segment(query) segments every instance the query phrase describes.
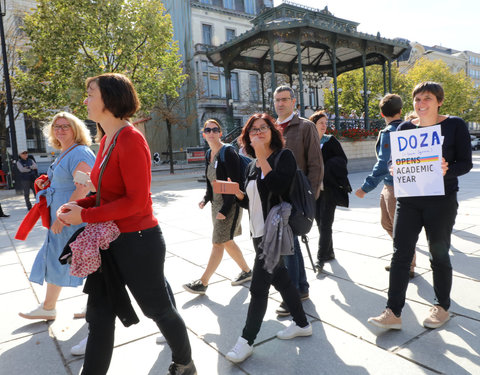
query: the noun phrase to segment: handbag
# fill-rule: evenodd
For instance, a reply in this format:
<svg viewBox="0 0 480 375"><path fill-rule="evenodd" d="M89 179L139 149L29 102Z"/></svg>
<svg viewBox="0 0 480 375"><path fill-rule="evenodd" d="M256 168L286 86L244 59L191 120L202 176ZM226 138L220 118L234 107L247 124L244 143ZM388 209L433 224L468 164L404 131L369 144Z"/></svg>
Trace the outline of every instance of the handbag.
<svg viewBox="0 0 480 375"><path fill-rule="evenodd" d="M99 175L98 186L96 194L96 202L95 207L100 206L101 192L101 183L104 171L114 147L115 147L117 139L120 133L125 127L125 126L118 130L116 134L102 163ZM72 252L70 245L72 243L77 239L78 235L84 231L85 225L75 231L66 244L58 260L63 265L67 264L71 264Z"/></svg>

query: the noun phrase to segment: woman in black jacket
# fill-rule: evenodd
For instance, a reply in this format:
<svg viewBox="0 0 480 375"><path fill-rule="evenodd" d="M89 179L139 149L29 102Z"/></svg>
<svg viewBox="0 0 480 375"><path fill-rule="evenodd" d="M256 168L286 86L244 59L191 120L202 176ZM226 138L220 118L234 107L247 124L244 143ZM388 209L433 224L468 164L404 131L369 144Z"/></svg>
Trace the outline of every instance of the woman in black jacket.
<svg viewBox="0 0 480 375"><path fill-rule="evenodd" d="M241 362L253 353L253 343L260 329L267 308L269 287L273 285L280 293L291 313L294 322L287 328L277 333L277 337L281 339L289 339L299 336L311 336L312 328L306 318L298 292L289 277L281 256L272 273L267 272L264 268L264 259L260 259L263 250L259 248L266 225L265 221L271 208L282 201L289 201L288 193L296 171L297 166L292 151L284 148L284 141L282 136L275 126L275 121L267 114L254 114L247 122L240 137L241 144L245 146L245 151L256 159L249 164L245 188L245 193L240 191L235 194L241 205L249 210L250 222L250 229L256 254L250 291L251 297L245 326L234 347L227 353L226 358L235 363ZM275 159L281 151L277 164Z"/></svg>
<svg viewBox="0 0 480 375"><path fill-rule="evenodd" d="M214 225L212 239L212 252L206 268L201 278L190 283L183 285L184 289L195 294L205 294L209 280L218 267L223 257L224 248L241 269L241 273L230 283L234 285L239 285L251 279L252 273L246 262L238 245L234 242L233 238L241 234L241 226L242 210L235 201L235 197L231 195L213 193L212 182L216 180L225 180L230 179L243 185L240 160L237 151L232 147L221 142L222 133L220 124L216 120L210 119L205 122L203 129L203 136L211 148L207 153L206 167L205 174L207 178L207 191L199 206L202 210L209 201L212 206L212 220Z"/></svg>
<svg viewBox="0 0 480 375"><path fill-rule="evenodd" d="M322 153L324 164L324 177L319 198L317 199L316 214L316 220L320 236L317 255L317 261L316 266L320 272L323 268L325 262L335 258L333 247L332 228L336 206L348 207L349 203L348 193L352 191L347 175L348 175L347 164L348 160L339 141L334 136L325 134L327 127L327 117L324 111L320 111L313 114L310 119L316 126L319 134Z"/></svg>

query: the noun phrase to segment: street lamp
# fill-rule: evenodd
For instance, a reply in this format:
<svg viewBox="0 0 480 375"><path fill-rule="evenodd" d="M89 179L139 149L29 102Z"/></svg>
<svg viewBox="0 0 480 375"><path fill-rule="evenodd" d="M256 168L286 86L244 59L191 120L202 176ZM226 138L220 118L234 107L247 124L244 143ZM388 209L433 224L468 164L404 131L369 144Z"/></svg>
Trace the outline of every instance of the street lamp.
<svg viewBox="0 0 480 375"><path fill-rule="evenodd" d="M3 61L4 74L6 97L7 105L7 109L9 121L10 138L13 158L18 155L15 125L13 113L13 106L8 66L6 46L4 28L3 22L3 18L6 14L6 0L0 0L0 32Z"/></svg>

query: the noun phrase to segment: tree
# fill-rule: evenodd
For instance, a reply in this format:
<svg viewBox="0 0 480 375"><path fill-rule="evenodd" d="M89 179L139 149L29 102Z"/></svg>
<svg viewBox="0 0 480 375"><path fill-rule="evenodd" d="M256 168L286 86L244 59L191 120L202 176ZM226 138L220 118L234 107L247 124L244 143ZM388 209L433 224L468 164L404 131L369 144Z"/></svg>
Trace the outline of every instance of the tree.
<svg viewBox="0 0 480 375"><path fill-rule="evenodd" d="M352 110L356 110L358 115L365 111L362 93L364 89L363 80L363 69L357 69L352 71L346 72L338 76L337 85L341 92L339 96L339 105L341 105L341 110L345 110L348 115ZM369 102L368 106L369 110L369 117L372 119L381 119L378 105L380 100L384 96L383 75L382 68L379 64L366 67L367 83L368 91L371 91L368 95ZM406 77L400 74L396 66L392 66L391 70L392 74L392 91L406 100L409 94L409 87ZM334 95L328 90L324 89L325 107L333 112L334 104ZM387 82L387 91L388 89L388 80Z"/></svg>
<svg viewBox="0 0 480 375"><path fill-rule="evenodd" d="M26 16L24 29L29 39L28 51L22 54L22 62L26 71L18 69L14 83L21 98L23 111L32 118L43 119L60 110L68 110L80 117L86 117L86 110L83 101L85 97L85 78L103 73L110 72L123 73L131 79L138 91L142 107L140 115L147 114L164 95L177 96L177 89L186 77L182 72L177 43L173 41L173 32L171 20L160 0L78 0L74 1L58 0L39 0L36 12Z"/></svg>
<svg viewBox="0 0 480 375"><path fill-rule="evenodd" d="M429 60L421 57L406 74L401 74L396 66L392 65L392 92L401 96L404 102L403 114L413 111L412 91L418 83L426 81L433 81L441 83L445 92L445 101L440 112L461 117L466 121L480 121L480 88L475 88L471 79L467 77L464 71L453 73L445 62L441 60ZM353 109L362 112L364 108L363 98L360 92L363 88L363 69L358 69L338 75L338 87L341 91L339 103L348 114ZM383 96L383 74L381 66L375 65L366 68L367 74L367 84L369 92L369 114L371 119L380 118L378 105L379 101ZM324 90L326 108L334 109L334 98L332 92Z"/></svg>
<svg viewBox="0 0 480 375"><path fill-rule="evenodd" d="M412 69L407 74L407 78L412 91L417 84L426 81L434 81L441 84L445 92L445 99L441 109L441 113L462 117L466 121L479 121L480 117L479 89L474 87L473 82L462 70L453 74L447 64L441 60L429 60L423 57L417 61ZM409 100L408 109L413 110L412 100Z"/></svg>

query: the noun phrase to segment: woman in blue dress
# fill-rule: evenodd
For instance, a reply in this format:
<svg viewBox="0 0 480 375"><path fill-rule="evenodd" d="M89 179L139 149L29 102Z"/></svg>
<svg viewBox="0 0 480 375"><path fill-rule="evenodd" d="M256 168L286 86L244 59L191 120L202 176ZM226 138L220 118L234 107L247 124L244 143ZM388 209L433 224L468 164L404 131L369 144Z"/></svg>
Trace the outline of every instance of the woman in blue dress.
<svg viewBox="0 0 480 375"><path fill-rule="evenodd" d="M45 195L50 214L50 228L44 243L35 259L29 280L42 285L45 280L48 285L44 302L30 312L18 313L22 317L28 319L35 319L54 320L56 316L55 306L62 288L66 286L75 287L82 284L83 279L70 275L70 265L61 265L58 259L65 245L72 235L80 226L66 226L57 219L56 212L62 204L85 197L89 189L84 185L74 183L73 176L78 171L89 173L95 161L95 155L88 146L91 144L90 132L83 122L72 114L62 112L57 114L46 128L44 132L52 146L62 152L49 168L47 173L50 186L38 192L37 198L41 195ZM43 184L39 183L39 187L44 188Z"/></svg>

